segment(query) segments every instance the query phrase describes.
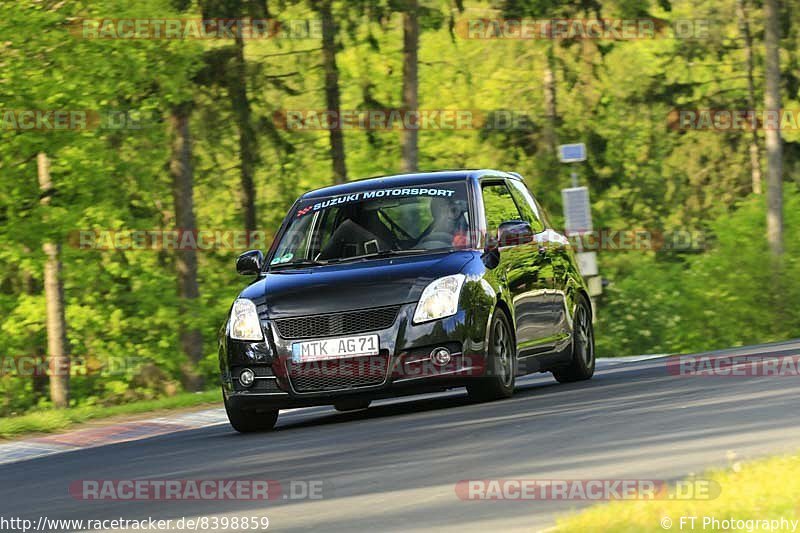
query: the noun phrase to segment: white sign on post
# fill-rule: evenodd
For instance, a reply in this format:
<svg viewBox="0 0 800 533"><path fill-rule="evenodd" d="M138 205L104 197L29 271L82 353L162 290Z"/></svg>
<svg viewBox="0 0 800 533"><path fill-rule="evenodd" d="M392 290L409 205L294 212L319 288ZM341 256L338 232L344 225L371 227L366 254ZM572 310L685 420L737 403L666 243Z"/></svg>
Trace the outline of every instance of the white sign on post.
<svg viewBox="0 0 800 533"><path fill-rule="evenodd" d="M568 235L578 233L591 231L593 230L588 187L578 187L562 189L562 197L565 221L565 229Z"/></svg>
<svg viewBox="0 0 800 533"><path fill-rule="evenodd" d="M578 186L578 176L576 171L571 172L572 188L561 189L565 222L565 230L567 235L578 235L590 232L593 230L589 192L587 187ZM582 276L587 279L590 295L594 296L602 293L602 281L598 274L597 255L595 251L584 251L579 238L577 256L578 266ZM574 163L586 161L586 148L584 143L562 144L558 148L559 158L562 163Z"/></svg>
<svg viewBox="0 0 800 533"><path fill-rule="evenodd" d="M585 277L598 276L597 257L597 252L591 251L589 252L580 252L576 254L576 257L581 274Z"/></svg>

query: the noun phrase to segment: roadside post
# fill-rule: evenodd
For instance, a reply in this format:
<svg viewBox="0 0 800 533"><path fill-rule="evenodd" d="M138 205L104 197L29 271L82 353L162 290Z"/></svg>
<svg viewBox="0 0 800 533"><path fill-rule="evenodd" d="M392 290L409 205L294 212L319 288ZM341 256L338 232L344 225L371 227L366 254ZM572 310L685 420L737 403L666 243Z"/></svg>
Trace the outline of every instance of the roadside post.
<svg viewBox="0 0 800 533"><path fill-rule="evenodd" d="M588 187L579 185L577 171L571 170L571 187L561 190L565 223L565 231L568 237L577 236L576 243L576 256L581 273L587 283L590 296L596 296L602 293L602 280L598 271L596 250L585 251L583 247L583 236L593 231L590 200ZM563 144L558 147L560 162L567 164L579 163L586 160L586 149L584 143Z"/></svg>

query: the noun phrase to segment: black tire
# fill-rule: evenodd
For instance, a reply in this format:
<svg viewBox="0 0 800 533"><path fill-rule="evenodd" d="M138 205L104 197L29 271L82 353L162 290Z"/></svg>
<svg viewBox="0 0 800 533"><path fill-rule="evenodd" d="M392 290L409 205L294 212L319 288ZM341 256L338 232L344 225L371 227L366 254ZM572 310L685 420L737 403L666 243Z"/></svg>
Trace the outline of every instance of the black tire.
<svg viewBox="0 0 800 533"><path fill-rule="evenodd" d="M516 346L509 320L506 315L501 309L497 309L491 320L488 351L489 358L487 368L490 372L490 377L477 378L466 386L470 398L476 401L487 401L512 397L514 392L516 361Z"/></svg>
<svg viewBox="0 0 800 533"><path fill-rule="evenodd" d="M231 405L226 398L224 402L226 412L231 425L237 432L246 433L269 431L273 429L278 418L279 410L277 409L262 411L249 411L241 409Z"/></svg>
<svg viewBox="0 0 800 533"><path fill-rule="evenodd" d="M367 409L371 405L371 400L344 400L334 403L334 407L337 411L344 412Z"/></svg>
<svg viewBox="0 0 800 533"><path fill-rule="evenodd" d="M596 358L591 309L589 303L581 296L575 310L575 315L573 319L572 351L570 364L563 368L556 369L552 372L556 380L561 383L567 383L591 379L595 369Z"/></svg>

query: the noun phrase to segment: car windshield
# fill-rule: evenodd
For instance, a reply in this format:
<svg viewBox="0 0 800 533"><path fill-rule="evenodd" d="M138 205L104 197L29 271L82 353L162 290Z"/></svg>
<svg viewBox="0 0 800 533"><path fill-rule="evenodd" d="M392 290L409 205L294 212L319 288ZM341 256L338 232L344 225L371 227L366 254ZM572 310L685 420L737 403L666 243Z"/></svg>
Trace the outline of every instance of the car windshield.
<svg viewBox="0 0 800 533"><path fill-rule="evenodd" d="M443 183L362 191L343 195L301 201L290 214L291 219L270 262L272 267L297 265L302 266L331 263L365 258L441 251L468 247L470 221L465 183Z"/></svg>

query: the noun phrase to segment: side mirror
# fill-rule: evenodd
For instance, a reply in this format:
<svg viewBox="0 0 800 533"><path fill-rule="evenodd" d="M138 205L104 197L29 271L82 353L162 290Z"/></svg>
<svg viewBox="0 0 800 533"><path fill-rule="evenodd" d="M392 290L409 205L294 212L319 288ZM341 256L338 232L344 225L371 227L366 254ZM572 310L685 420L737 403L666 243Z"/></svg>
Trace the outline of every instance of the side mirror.
<svg viewBox="0 0 800 533"><path fill-rule="evenodd" d="M265 259L263 253L259 250L251 250L242 254L237 258L236 265L237 273L241 275L258 275L261 271Z"/></svg>
<svg viewBox="0 0 800 533"><path fill-rule="evenodd" d="M507 246L511 246L530 243L535 239L531 225L527 222L520 220L511 220L501 223L498 229L498 246L502 247Z"/></svg>

